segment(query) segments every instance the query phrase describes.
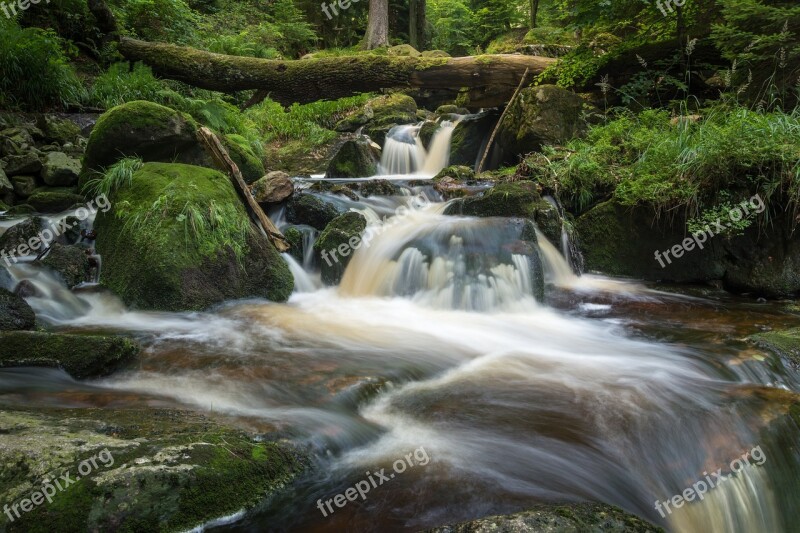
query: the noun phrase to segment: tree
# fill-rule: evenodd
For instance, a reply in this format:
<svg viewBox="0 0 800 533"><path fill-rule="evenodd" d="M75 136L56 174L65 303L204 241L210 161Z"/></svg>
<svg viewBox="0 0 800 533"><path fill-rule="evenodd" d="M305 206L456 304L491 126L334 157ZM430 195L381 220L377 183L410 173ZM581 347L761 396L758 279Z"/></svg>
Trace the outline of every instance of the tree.
<svg viewBox="0 0 800 533"><path fill-rule="evenodd" d="M530 28L534 30L537 26L537 18L539 7L539 0L530 0L530 11L531 9Z"/></svg>
<svg viewBox="0 0 800 533"><path fill-rule="evenodd" d="M389 0L370 0L369 5L368 23L364 41L364 48L369 50L389 45L388 34Z"/></svg>
<svg viewBox="0 0 800 533"><path fill-rule="evenodd" d="M427 26L426 11L426 0L409 0L409 41L412 46L419 50L423 50L427 47L426 24Z"/></svg>

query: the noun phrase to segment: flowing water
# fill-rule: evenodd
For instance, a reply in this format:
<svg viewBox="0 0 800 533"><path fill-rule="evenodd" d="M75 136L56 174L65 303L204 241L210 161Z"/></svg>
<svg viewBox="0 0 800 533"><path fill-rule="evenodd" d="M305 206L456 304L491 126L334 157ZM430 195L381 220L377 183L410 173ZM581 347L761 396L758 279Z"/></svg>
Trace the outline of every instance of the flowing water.
<svg viewBox="0 0 800 533"><path fill-rule="evenodd" d="M379 167L380 174L387 175L406 176L412 174L431 177L449 165L450 144L457 122L442 121L435 132L427 150L419 137L419 129L423 124L394 126L387 134Z"/></svg>
<svg viewBox="0 0 800 533"><path fill-rule="evenodd" d="M114 297L92 285L71 293L47 272L26 264L10 268L13 281L31 279L42 295L28 300L42 320L63 331L128 331L147 347L138 366L105 379L80 383L53 369L0 369L0 398L7 403L80 407L177 406L230 417L249 429L290 438L308 447L316 463L310 474L254 511L207 527L215 531L412 531L488 515L525 510L537 502L593 500L614 504L674 531L797 531L800 467L796 426L777 425L775 407L756 393L761 385L800 391L798 372L750 347L742 338L767 325L774 328L798 325L798 318L780 302L756 303L708 290L665 291L628 281L574 273L563 253L564 243L552 243L523 221L445 216L430 187L406 187L402 196L350 199L326 196L344 208L360 210L368 219L369 244L356 250L339 287L323 287L311 253L297 261L286 255L298 285L288 304L256 300L232 302L204 313L130 312ZM759 445L767 458L763 465L745 469L697 502L662 517L654 506L722 467ZM366 497L324 516L317 506L383 468L390 473L396 461L422 448L428 461L416 455L416 465L370 491ZM302 227L308 251L318 232Z"/></svg>

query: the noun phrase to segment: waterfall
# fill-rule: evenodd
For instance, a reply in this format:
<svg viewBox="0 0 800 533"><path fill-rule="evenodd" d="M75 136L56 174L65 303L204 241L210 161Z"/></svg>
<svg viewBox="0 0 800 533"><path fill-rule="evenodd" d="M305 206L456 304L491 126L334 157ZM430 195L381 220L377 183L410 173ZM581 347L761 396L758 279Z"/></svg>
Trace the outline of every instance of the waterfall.
<svg viewBox="0 0 800 533"><path fill-rule="evenodd" d="M378 171L384 175L409 175L413 174L430 177L435 175L449 164L450 149L451 141L457 122L442 121L431 139L430 150L426 150L419 137L419 131L422 124L395 126L387 134Z"/></svg>

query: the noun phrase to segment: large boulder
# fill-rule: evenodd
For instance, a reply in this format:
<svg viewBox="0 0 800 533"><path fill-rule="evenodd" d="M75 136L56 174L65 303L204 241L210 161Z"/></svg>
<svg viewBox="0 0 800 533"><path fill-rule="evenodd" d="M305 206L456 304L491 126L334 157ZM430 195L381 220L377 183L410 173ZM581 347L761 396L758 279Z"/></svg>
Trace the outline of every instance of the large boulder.
<svg viewBox="0 0 800 533"><path fill-rule="evenodd" d="M74 188L64 187L43 188L43 187L35 189L32 193L26 200L27 204L32 206L38 213L58 213L69 209L74 206L85 202L84 197L75 193Z"/></svg>
<svg viewBox="0 0 800 533"><path fill-rule="evenodd" d="M142 348L132 340L122 337L91 335L79 335L26 331L0 332L0 367L42 366L47 367L62 368L76 379L83 379L106 376L135 359Z"/></svg>
<svg viewBox="0 0 800 533"><path fill-rule="evenodd" d="M11 227L4 233L0 237L0 249L9 252L21 245L26 245L31 238L35 237L44 229L46 224L44 219L40 217L31 217Z"/></svg>
<svg viewBox="0 0 800 533"><path fill-rule="evenodd" d="M31 195L38 185L36 177L31 175L16 175L11 178L12 187L17 196L22 198L26 198Z"/></svg>
<svg viewBox="0 0 800 533"><path fill-rule="evenodd" d="M495 111L487 111L480 113L466 116L461 119L454 129L452 135L449 161L451 165L463 165L474 167L482 153L485 143L489 137L499 117Z"/></svg>
<svg viewBox="0 0 800 533"><path fill-rule="evenodd" d="M3 160L5 163L5 173L10 177L25 174L38 174L42 168L42 163L39 155L33 152L26 152L20 155L12 155L6 156Z"/></svg>
<svg viewBox="0 0 800 533"><path fill-rule="evenodd" d="M280 171L273 171L264 176L251 185L250 189L251 193L256 201L261 204L280 203L290 197L294 192L294 185L287 173Z"/></svg>
<svg viewBox="0 0 800 533"><path fill-rule="evenodd" d="M84 169L99 171L126 157L137 156L147 162L176 162L196 164L207 159L203 150L196 138L197 124L190 116L152 102L142 101L134 101L112 108L100 117L90 135L84 158Z"/></svg>
<svg viewBox="0 0 800 533"><path fill-rule="evenodd" d="M520 156L539 149L546 144L552 145L564 143L575 137L583 134L587 128L584 113L585 102L581 97L572 92L553 85L542 85L521 90L519 96L511 105L503 122L498 131L496 142L499 152L498 159L501 164L516 164Z"/></svg>
<svg viewBox="0 0 800 533"><path fill-rule="evenodd" d="M276 436L247 432L219 417L209 417L195 412L148 408L63 408L38 405L34 410L5 406L0 412L0 427L4 428L0 456L3 472L0 496L3 502L19 502L37 492L45 480L56 480L66 472L76 473L77 465L84 464L79 480L66 490L56 491L52 502L34 507L9 524L4 513L0 529L11 531L171 531L190 531L220 517L233 515L277 495L310 465L307 453Z"/></svg>
<svg viewBox="0 0 800 533"><path fill-rule="evenodd" d="M125 303L135 308L174 311L203 309L225 300L248 297L262 297L277 301L286 301L293 290L293 278L286 263L270 242L260 234L252 224L229 179L218 171L179 163L147 163L134 174L130 185L120 188L111 195L112 208L105 213L99 211L94 225L97 232L96 248L103 258L101 282L119 295Z"/></svg>
<svg viewBox="0 0 800 533"><path fill-rule="evenodd" d="M311 226L320 231L324 230L328 223L338 216L339 212L336 207L314 195L310 194L301 194L293 196L287 205L286 216L288 221L294 224Z"/></svg>
<svg viewBox="0 0 800 533"><path fill-rule="evenodd" d="M0 331L27 330L33 329L35 325L35 316L34 312L24 299L4 288L0 288Z"/></svg>
<svg viewBox="0 0 800 533"><path fill-rule="evenodd" d="M327 169L325 178L356 178L369 177L376 174L380 156L380 152L366 136L360 136L344 143L330 162Z"/></svg>
<svg viewBox="0 0 800 533"><path fill-rule="evenodd" d="M79 175L81 170L81 164L79 160L72 158L61 152L50 152L46 155L41 173L42 179L46 185L55 186L73 186L77 184Z"/></svg>
<svg viewBox="0 0 800 533"><path fill-rule="evenodd" d="M365 230L367 223L366 218L359 213L349 212L339 216L329 223L313 246L321 268L321 277L323 282L329 285L334 285L340 282L347 265L356 249L361 245L361 233Z"/></svg>

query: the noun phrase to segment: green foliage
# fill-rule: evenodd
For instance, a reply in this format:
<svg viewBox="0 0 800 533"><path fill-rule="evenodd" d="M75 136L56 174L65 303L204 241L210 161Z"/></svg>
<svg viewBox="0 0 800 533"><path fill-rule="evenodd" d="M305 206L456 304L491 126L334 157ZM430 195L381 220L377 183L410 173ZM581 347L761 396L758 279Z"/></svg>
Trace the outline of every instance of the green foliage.
<svg viewBox="0 0 800 533"><path fill-rule="evenodd" d="M705 110L701 121L682 120L672 123L668 111L648 110L636 116L628 112L606 125L592 128L585 140L573 140L564 148L548 148L541 157L528 157L527 164L546 186L557 192L567 204L579 211L612 194L624 204L650 203L663 211L683 207L696 215L702 206L717 203L719 191L739 189L759 193L766 202L774 194L784 195L788 204L796 208L800 197L800 109L790 114L779 112L761 112L721 106Z"/></svg>
<svg viewBox="0 0 800 533"><path fill-rule="evenodd" d="M212 52L229 55L255 57L267 59L278 59L282 57L278 50L271 45L274 43L266 44L264 39L260 39L246 30L237 34L223 35L212 37L206 41L206 49ZM265 40L268 42L272 40Z"/></svg>
<svg viewBox="0 0 800 533"><path fill-rule="evenodd" d="M117 63L111 65L107 71L96 78L89 92L89 101L91 105L107 109L129 102L137 100L146 100L163 104L166 99L165 92L167 88L165 84L153 76L151 69L140 63L136 63L131 70L129 63Z"/></svg>
<svg viewBox="0 0 800 533"><path fill-rule="evenodd" d="M687 229L690 233L694 233L702 231L707 227L716 228L715 222L719 220L725 221L723 230L717 229L715 235L729 235L733 236L742 234L746 228L750 227L758 214L754 210L753 212L743 213L740 207L731 201L731 193L728 191L722 191L719 195L721 203L700 212L698 216L687 220ZM741 219L737 221L732 218L729 214L737 208L743 215Z"/></svg>
<svg viewBox="0 0 800 533"><path fill-rule="evenodd" d="M86 93L68 59L69 55L74 54L74 48L51 31L34 28L20 28L16 21L0 17L0 88L0 107L28 110L40 110L50 108L62 108L72 104L80 104L86 97Z"/></svg>
<svg viewBox="0 0 800 533"><path fill-rule="evenodd" d="M114 0L110 5L121 27L143 40L170 42L188 44L194 40L196 33L196 26L199 21L199 15L183 0Z"/></svg>
<svg viewBox="0 0 800 533"><path fill-rule="evenodd" d="M144 164L140 158L134 157L131 157L122 159L107 169L103 175L88 182L86 188L95 197L104 196L109 197L118 189L125 186L130 186L132 182L133 176Z"/></svg>
<svg viewBox="0 0 800 533"><path fill-rule="evenodd" d="M473 32L475 21L475 15L470 8L468 2L464 0L433 0L427 3L429 18L432 28L432 48L443 50L453 55L468 55L475 47Z"/></svg>

